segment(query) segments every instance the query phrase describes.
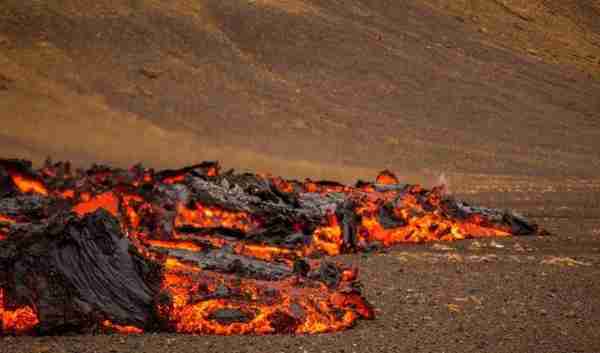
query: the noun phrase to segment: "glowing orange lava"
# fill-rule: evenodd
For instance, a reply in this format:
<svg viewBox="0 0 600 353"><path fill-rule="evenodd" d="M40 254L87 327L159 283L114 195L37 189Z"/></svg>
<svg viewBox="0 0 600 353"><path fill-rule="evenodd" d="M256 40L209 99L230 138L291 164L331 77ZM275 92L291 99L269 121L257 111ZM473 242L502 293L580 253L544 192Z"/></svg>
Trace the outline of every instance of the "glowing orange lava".
<svg viewBox="0 0 600 353"><path fill-rule="evenodd" d="M108 320L106 320L102 322L103 327L108 330L111 331L122 334L141 334L145 331L137 327L133 326L121 325L115 324Z"/></svg>
<svg viewBox="0 0 600 353"><path fill-rule="evenodd" d="M5 309L4 290L0 287L0 321L2 330L1 331L2 333L23 334L32 330L39 322L37 315L33 309L29 306L25 306L12 310Z"/></svg>
<svg viewBox="0 0 600 353"><path fill-rule="evenodd" d="M219 207L213 206L205 206L198 202L196 202L193 209L189 209L181 204L177 206L177 216L175 220L175 226L181 226L186 225L201 228L216 228L218 227L230 229L236 229L246 233L253 227L253 223L249 214L245 212L229 211Z"/></svg>
<svg viewBox="0 0 600 353"><path fill-rule="evenodd" d="M11 173L11 177L14 183L21 192L27 193L31 192L40 194L46 196L48 195L48 191L42 182L38 180L32 178L28 178L18 173Z"/></svg>
<svg viewBox="0 0 600 353"><path fill-rule="evenodd" d="M75 194L74 190L70 189L69 190L65 190L59 193L60 197L67 199L71 199L75 197Z"/></svg>
<svg viewBox="0 0 600 353"><path fill-rule="evenodd" d="M377 176L376 181L377 184L390 185L399 184L399 180L397 178L393 173L388 170L384 170Z"/></svg>
<svg viewBox="0 0 600 353"><path fill-rule="evenodd" d="M136 229L139 227L140 221L140 217L134 206L136 203L139 204L144 203L144 200L140 196L134 195L125 195L122 197L123 203L123 207L125 210L126 215L129 221L130 228Z"/></svg>
<svg viewBox="0 0 600 353"><path fill-rule="evenodd" d="M15 220L13 218L6 216L0 214L0 223L6 223L11 224L15 223Z"/></svg>
<svg viewBox="0 0 600 353"><path fill-rule="evenodd" d="M310 253L314 251L321 250L330 256L334 256L340 254L343 241L342 235L342 231L338 223L337 216L333 213L327 213L327 225L319 227L315 230L312 236L312 243L308 251Z"/></svg>
<svg viewBox="0 0 600 353"><path fill-rule="evenodd" d="M199 246L192 242L183 242L179 241L177 242L173 241L157 240L152 240L151 239L144 241L149 245L155 247L173 249L181 249L193 251L201 251L202 247Z"/></svg>
<svg viewBox="0 0 600 353"><path fill-rule="evenodd" d="M5 240L7 239L8 235L8 231L2 228L5 228L4 225L11 224L15 223L15 220L10 217L0 214L0 241Z"/></svg>
<svg viewBox="0 0 600 353"><path fill-rule="evenodd" d="M219 168L217 167L212 166L208 168L206 175L210 177L214 177L218 175L219 173Z"/></svg>
<svg viewBox="0 0 600 353"><path fill-rule="evenodd" d="M464 239L470 237L501 236L511 235L506 230L494 228L490 225L483 224L483 219L475 216L468 219L454 219L445 215L439 207L441 201L440 188L435 188L427 194L420 197L425 201L417 201L417 196L424 190L418 186L413 186L409 193L404 193L396 202L397 206L393 210L394 216L403 222L401 226L386 228L380 223L378 216L381 206L381 199L364 199L361 205L357 208L356 213L361 216L361 223L359 229L359 239L369 241L378 241L387 246L399 243L419 243L431 241L450 241ZM424 205L430 205L430 210L424 209ZM398 195L391 191L388 195Z"/></svg>
<svg viewBox="0 0 600 353"><path fill-rule="evenodd" d="M285 193L290 193L294 191L293 185L285 180L279 177L272 177L271 180L278 190Z"/></svg>
<svg viewBox="0 0 600 353"><path fill-rule="evenodd" d="M243 255L250 256L256 258L265 260L270 261L277 259L289 259L296 258L302 256L302 252L298 250L289 249L263 244L236 244L234 248L237 253Z"/></svg>
<svg viewBox="0 0 600 353"><path fill-rule="evenodd" d="M246 300L224 299L210 299L195 301L191 300L198 289L198 283L220 283L212 278L210 273L191 274L180 271L172 271L166 275L163 284L163 289L169 291L173 297L172 306L166 311L177 332L186 333L206 333L224 335L252 333L264 334L276 332L301 333L317 333L337 331L352 326L360 314L367 318L373 318L373 311L359 295L338 293L332 296L325 286L297 288L295 277L279 281L236 280L235 282L240 294ZM215 318L220 311L233 311L244 320L235 322L222 322ZM274 299L264 293L270 292L270 287L279 294ZM208 286L208 291L214 291L216 286ZM229 280L226 276L224 284L230 285Z"/></svg>
<svg viewBox="0 0 600 353"><path fill-rule="evenodd" d="M181 174L176 176L168 177L163 179L162 182L166 184L173 184L183 182L185 179L185 174Z"/></svg>
<svg viewBox="0 0 600 353"><path fill-rule="evenodd" d="M442 186L428 190L420 186L399 184L398 178L388 170L381 172L374 182L359 181L354 187L332 181L288 180L270 175L224 174L220 176L217 162L207 162L181 169L156 172L137 166L126 170L94 165L90 170L71 173L64 164L51 164L36 172L26 165L10 159L0 166L7 170L15 186L23 193L37 193L36 197L19 195L16 204L24 211L4 211L7 215L0 214L0 239L3 245L29 246L31 241L20 243L21 228L51 226L64 214L84 227L89 226L85 215L105 208L114 218L105 214L95 215L94 220L119 222L120 226L110 228L129 247L126 255L132 257L151 293L145 307L156 322L144 324L143 328L182 333L229 335L233 334L308 333L334 332L351 327L361 318L374 319L374 311L361 292L357 269L348 267L329 258L319 258L403 243L458 240L473 237L509 236L519 222L496 210L469 206L446 195ZM36 307L43 308L35 295L26 302L19 288L8 287L14 282L5 281L0 289L0 334L18 334L31 332L39 322ZM105 313L92 318L91 327L102 332L141 334L145 331L120 316ZM21 298L17 302L32 303L28 306L13 307L9 294ZM531 234L538 226L532 225L528 232L514 234ZM0 274L1 282L14 275ZM46 196L46 203L39 202L39 195ZM81 219L72 217L68 211L74 211ZM58 217L49 218L53 212L60 212ZM104 319L118 317L117 322ZM111 243L113 237L101 240ZM47 327L44 321L38 328Z"/></svg>
<svg viewBox="0 0 600 353"><path fill-rule="evenodd" d="M95 211L100 208L103 208L108 211L112 214L116 216L118 215L119 205L119 201L117 197L114 193L109 191L92 197L88 200L81 202L73 207L73 211L82 216L86 214L91 213Z"/></svg>

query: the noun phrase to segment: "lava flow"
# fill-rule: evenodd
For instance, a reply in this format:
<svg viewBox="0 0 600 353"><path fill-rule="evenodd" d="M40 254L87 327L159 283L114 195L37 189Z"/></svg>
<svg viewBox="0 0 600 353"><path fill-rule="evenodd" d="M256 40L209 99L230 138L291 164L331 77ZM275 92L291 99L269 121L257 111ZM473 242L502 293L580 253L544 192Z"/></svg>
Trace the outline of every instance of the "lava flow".
<svg viewBox="0 0 600 353"><path fill-rule="evenodd" d="M374 319L374 310L361 293L357 270L336 262L327 257L351 252L368 251L397 244L456 240L474 237L525 235L538 232L537 226L511 212L471 206L446 195L440 186L429 190L416 185L402 185L394 174L386 170L372 182L359 181L354 187L330 181L294 181L268 175L221 173L217 162L206 162L176 170L156 171L137 166L127 170L95 165L88 170L72 170L68 163L47 163L41 170L34 170L29 161L0 159L0 334L59 334L67 332L98 332L132 334L155 331L221 335L286 333L305 334L337 331L352 327L359 319Z"/></svg>
<svg viewBox="0 0 600 353"><path fill-rule="evenodd" d="M35 312L30 306L20 306L13 309L6 309L4 290L0 287L0 324L1 332L6 333L12 333L17 334L26 333L38 324L39 321Z"/></svg>

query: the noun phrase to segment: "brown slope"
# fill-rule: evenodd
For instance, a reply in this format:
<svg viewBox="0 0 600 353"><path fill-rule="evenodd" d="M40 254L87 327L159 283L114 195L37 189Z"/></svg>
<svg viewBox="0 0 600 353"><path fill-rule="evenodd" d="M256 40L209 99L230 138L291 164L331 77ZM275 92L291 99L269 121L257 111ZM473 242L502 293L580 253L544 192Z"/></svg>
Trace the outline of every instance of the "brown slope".
<svg viewBox="0 0 600 353"><path fill-rule="evenodd" d="M9 0L0 4L0 71L6 89L0 91L2 102L2 154L41 159L46 155L83 162L102 161L125 164L137 159L156 166L171 166L203 159L217 158L232 166L272 171L284 175L334 177L349 180L383 167L420 174L428 170L470 173L596 176L600 159L599 136L600 84L570 66L546 65L533 58L499 47L468 25L417 2L370 0L335 1L269 0L243 1L97 1L92 5L78 1L32 2Z"/></svg>
<svg viewBox="0 0 600 353"><path fill-rule="evenodd" d="M434 7L452 15L475 30L485 33L488 40L498 45L518 51L549 63L565 63L586 72L593 78L600 78L600 11L600 1L593 0L425 0Z"/></svg>

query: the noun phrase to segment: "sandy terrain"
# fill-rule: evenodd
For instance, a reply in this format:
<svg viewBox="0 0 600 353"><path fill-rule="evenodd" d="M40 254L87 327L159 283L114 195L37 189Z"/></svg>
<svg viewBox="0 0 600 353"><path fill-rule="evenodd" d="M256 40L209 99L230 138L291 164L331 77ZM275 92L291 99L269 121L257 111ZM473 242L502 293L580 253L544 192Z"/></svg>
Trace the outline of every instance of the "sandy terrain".
<svg viewBox="0 0 600 353"><path fill-rule="evenodd" d="M92 6L79 1L28 2L5 0L0 8L0 68L3 129L0 133L2 155L25 157L40 161L49 155L56 159L71 159L83 164L99 161L128 165L137 160L153 166L173 166L204 159L220 159L225 165L293 176L327 177L353 181L386 167L408 176L420 176L431 172L571 176L595 176L600 160L600 150L594 146L599 134L600 82L567 62L548 65L535 56L507 48L511 42L478 30L476 26L422 2L356 1L178 1L168 2L144 0L98 1Z"/></svg>

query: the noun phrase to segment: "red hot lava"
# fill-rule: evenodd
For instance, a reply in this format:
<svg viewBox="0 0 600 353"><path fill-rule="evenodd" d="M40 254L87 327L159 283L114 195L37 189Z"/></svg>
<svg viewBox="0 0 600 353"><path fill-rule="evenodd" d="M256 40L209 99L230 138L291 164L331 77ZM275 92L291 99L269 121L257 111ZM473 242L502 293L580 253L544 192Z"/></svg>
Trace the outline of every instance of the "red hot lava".
<svg viewBox="0 0 600 353"><path fill-rule="evenodd" d="M0 159L0 334L54 334L68 331L134 333L161 331L202 334L320 333L347 329L360 320L374 318L373 309L360 292L356 270L320 257L371 250L396 244L454 240L476 237L523 235L536 233L536 226L509 212L470 206L445 195L442 188L425 189L417 185L404 185L389 171L382 172L373 183L363 182L350 186L328 181L298 181L231 171L221 174L217 162L207 162L177 170L156 171L138 166L125 170L96 165L86 171L72 171L68 163L48 163L40 170L33 170L29 161Z"/></svg>

